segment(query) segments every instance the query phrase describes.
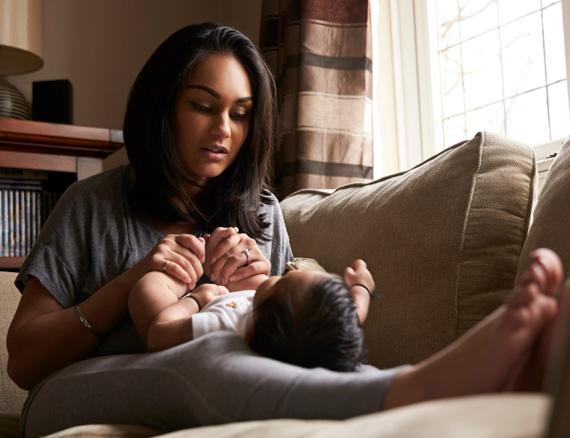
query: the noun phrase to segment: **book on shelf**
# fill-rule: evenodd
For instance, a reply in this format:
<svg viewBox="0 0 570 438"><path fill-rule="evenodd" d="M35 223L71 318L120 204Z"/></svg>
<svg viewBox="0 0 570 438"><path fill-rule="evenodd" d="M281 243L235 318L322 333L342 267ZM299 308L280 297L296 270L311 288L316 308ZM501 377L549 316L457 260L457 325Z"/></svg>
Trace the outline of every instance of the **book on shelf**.
<svg viewBox="0 0 570 438"><path fill-rule="evenodd" d="M0 257L24 257L31 249L39 233L41 226L60 196L61 192L54 192L52 188L46 189L44 185L47 181L46 173L15 169L0 169Z"/></svg>

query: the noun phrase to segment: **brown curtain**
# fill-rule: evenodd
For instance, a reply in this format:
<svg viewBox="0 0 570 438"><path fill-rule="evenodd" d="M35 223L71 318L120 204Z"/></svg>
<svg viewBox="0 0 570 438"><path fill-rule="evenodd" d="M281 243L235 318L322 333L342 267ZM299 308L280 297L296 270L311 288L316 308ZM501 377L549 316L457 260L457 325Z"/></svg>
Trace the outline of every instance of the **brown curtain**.
<svg viewBox="0 0 570 438"><path fill-rule="evenodd" d="M373 158L372 143L372 66L368 0L263 0L260 47L275 76L278 88L279 110L279 124L275 163L275 184L281 198L300 188L332 188L352 182L371 179Z"/></svg>

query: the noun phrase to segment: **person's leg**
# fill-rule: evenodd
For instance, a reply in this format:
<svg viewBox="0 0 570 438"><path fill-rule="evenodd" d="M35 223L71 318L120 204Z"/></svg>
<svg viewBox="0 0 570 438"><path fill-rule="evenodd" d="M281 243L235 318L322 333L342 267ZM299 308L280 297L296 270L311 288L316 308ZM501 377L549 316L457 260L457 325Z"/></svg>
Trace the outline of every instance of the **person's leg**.
<svg viewBox="0 0 570 438"><path fill-rule="evenodd" d="M513 375L518 373L535 346L540 353L545 355L551 336L551 330L558 308L557 300L555 294L560 286L562 275L562 266L557 256L551 250L541 249L531 253L531 264L526 273L515 287L513 293L502 306L447 348L415 366L411 366L395 377L386 398L385 409L433 399L501 391L514 381Z"/></svg>
<svg viewBox="0 0 570 438"><path fill-rule="evenodd" d="M165 432L191 427L276 418L329 419L343 419L373 413L381 410L385 394L397 370L379 370L366 365L358 372L332 372L321 368L307 369L266 358L252 352L243 338L229 331L219 331L201 337L193 341L156 353L106 356L75 363L46 379L31 392L21 418L22 436L31 437L42 436L82 424L134 424L150 427Z"/></svg>

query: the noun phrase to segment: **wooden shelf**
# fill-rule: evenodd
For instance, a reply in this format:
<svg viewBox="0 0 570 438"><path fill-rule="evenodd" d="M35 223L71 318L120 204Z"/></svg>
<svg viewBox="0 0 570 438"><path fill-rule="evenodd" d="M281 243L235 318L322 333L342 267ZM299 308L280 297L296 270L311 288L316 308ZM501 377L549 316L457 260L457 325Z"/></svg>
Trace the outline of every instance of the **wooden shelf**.
<svg viewBox="0 0 570 438"><path fill-rule="evenodd" d="M103 160L123 145L122 131L110 129L59 124L4 118L0 118L0 167L7 168L38 170L53 172L64 172L75 174L77 181L101 172L103 168ZM0 269L18 269L24 261L24 257L0 257Z"/></svg>
<svg viewBox="0 0 570 438"><path fill-rule="evenodd" d="M0 257L0 270L16 270L20 268L25 258L26 257Z"/></svg>
<svg viewBox="0 0 570 438"><path fill-rule="evenodd" d="M57 124L4 118L0 118L0 167L66 172L77 173L77 179L82 179L102 171L103 159L118 149L122 146L122 132L118 130Z"/></svg>

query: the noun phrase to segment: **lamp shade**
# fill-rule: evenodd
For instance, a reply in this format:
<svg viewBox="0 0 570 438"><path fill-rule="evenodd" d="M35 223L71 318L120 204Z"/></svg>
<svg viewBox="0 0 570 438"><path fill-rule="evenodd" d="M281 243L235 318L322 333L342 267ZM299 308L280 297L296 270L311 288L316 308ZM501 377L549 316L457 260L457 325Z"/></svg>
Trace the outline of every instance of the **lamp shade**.
<svg viewBox="0 0 570 438"><path fill-rule="evenodd" d="M43 65L41 54L42 24L42 0L0 0L0 75L7 75L27 73L40 69Z"/></svg>
<svg viewBox="0 0 570 438"><path fill-rule="evenodd" d="M15 87L4 80L1 76L28 73L39 69L44 65L41 56L42 17L42 0L0 0L0 117L8 117L28 120L31 116L31 110L22 93Z"/></svg>

